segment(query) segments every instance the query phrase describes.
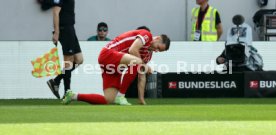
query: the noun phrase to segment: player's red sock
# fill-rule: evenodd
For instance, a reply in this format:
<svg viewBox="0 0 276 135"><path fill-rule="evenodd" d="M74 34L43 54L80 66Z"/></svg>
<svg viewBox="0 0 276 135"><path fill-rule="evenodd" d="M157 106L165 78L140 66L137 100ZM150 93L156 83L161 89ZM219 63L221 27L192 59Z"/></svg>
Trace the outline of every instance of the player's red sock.
<svg viewBox="0 0 276 135"><path fill-rule="evenodd" d="M127 90L132 83L135 79L137 77L138 71L138 64L137 66L133 66L132 70L133 68L132 72L128 70L126 74L124 75L123 80L121 84L120 91L121 94L125 94ZM131 68L130 66L129 70Z"/></svg>
<svg viewBox="0 0 276 135"><path fill-rule="evenodd" d="M78 101L81 101L86 102L92 104L107 104L107 101L106 101L104 96L97 94L78 94Z"/></svg>

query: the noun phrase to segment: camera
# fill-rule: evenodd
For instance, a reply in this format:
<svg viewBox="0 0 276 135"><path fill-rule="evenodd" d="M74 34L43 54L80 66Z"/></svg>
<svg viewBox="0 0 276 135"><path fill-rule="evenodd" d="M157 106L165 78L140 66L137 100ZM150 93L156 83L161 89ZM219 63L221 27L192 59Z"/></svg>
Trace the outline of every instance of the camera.
<svg viewBox="0 0 276 135"><path fill-rule="evenodd" d="M226 61L225 65L226 64L229 68L229 63L231 63L233 69L234 68L238 68L250 71L261 71L263 67L263 61L261 56L258 52L257 49L252 46L252 40L253 42L252 35L252 29L249 25L245 23L245 18L241 15L235 15L232 20L234 25L228 30L227 35L227 39L225 45L225 49L224 54Z"/></svg>

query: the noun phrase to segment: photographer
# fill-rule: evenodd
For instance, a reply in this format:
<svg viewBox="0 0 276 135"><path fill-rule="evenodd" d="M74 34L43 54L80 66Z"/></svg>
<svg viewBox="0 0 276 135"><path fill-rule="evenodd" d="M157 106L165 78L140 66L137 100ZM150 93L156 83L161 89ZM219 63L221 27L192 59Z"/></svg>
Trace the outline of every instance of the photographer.
<svg viewBox="0 0 276 135"><path fill-rule="evenodd" d="M240 64L233 63L233 61L231 61L227 60L227 58L225 54L225 50L224 50L221 55L218 56L216 60L216 62L218 65L223 64L224 64L224 71L229 71L231 67L231 71L238 72L248 71L252 71L251 69L247 68L247 66Z"/></svg>

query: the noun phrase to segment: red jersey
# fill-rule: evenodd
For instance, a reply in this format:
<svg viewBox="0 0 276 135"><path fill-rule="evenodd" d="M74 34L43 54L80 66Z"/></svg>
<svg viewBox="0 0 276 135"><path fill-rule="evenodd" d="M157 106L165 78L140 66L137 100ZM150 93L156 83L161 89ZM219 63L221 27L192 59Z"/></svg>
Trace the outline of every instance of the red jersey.
<svg viewBox="0 0 276 135"><path fill-rule="evenodd" d="M116 51L125 53L129 53L129 50L134 41L139 37L142 41L143 43L143 47L139 50L142 60L146 63L147 63L151 60L152 56L152 52L148 50L151 44L152 40L152 34L146 30L134 30L122 34L114 39L109 43L105 46L105 48L110 49L116 50Z"/></svg>

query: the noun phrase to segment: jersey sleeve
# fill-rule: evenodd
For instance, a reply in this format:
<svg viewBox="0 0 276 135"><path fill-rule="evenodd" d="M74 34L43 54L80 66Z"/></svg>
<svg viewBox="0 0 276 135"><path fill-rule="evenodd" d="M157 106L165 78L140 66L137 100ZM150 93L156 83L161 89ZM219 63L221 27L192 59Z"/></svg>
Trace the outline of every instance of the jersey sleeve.
<svg viewBox="0 0 276 135"><path fill-rule="evenodd" d="M152 40L152 34L146 30L141 30L137 36L138 37L142 40L144 46L145 44L146 46L146 44L151 42Z"/></svg>
<svg viewBox="0 0 276 135"><path fill-rule="evenodd" d="M63 0L51 0L53 1L53 5L56 6L62 7L63 3Z"/></svg>

